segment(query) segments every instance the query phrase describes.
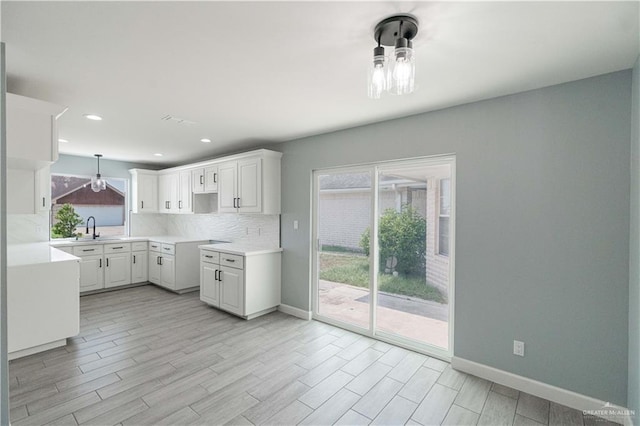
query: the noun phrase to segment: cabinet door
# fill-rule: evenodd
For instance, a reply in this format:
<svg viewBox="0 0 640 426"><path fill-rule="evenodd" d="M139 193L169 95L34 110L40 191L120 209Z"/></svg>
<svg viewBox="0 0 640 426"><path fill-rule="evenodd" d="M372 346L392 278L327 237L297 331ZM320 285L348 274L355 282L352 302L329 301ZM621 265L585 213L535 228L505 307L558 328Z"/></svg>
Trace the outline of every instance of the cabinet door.
<svg viewBox="0 0 640 426"><path fill-rule="evenodd" d="M131 283L139 283L148 281L148 255L147 251L132 252L131 271Z"/></svg>
<svg viewBox="0 0 640 426"><path fill-rule="evenodd" d="M158 180L159 184L158 195L159 193L158 202L158 210L163 213L169 212L170 204L170 175L160 175Z"/></svg>
<svg viewBox="0 0 640 426"><path fill-rule="evenodd" d="M131 284L131 253L118 253L105 256L105 288L109 288Z"/></svg>
<svg viewBox="0 0 640 426"><path fill-rule="evenodd" d="M206 303L213 306L218 307L220 306L219 289L218 281L216 279L216 272L219 268L219 265L209 263L201 262L200 281L200 299Z"/></svg>
<svg viewBox="0 0 640 426"><path fill-rule="evenodd" d="M35 208L36 212L48 212L51 208L51 186L50 167L45 167L35 172L35 194L36 198L35 203Z"/></svg>
<svg viewBox="0 0 640 426"><path fill-rule="evenodd" d="M162 271L161 273L162 277L160 285L175 290L175 257L168 255L163 255L161 258L161 267Z"/></svg>
<svg viewBox="0 0 640 426"><path fill-rule="evenodd" d="M204 192L218 192L218 165L214 166L210 166L204 169Z"/></svg>
<svg viewBox="0 0 640 426"><path fill-rule="evenodd" d="M82 292L96 290L104 288L104 276L103 269L104 263L102 254L95 256L87 256L81 257L80 268L80 291Z"/></svg>
<svg viewBox="0 0 640 426"><path fill-rule="evenodd" d="M192 175L190 171L184 171L179 173L179 188L178 209L180 213L192 213L192 188L191 179Z"/></svg>
<svg viewBox="0 0 640 426"><path fill-rule="evenodd" d="M218 184L218 193L219 207L218 211L222 213L235 212L237 211L236 203L237 191L237 162L231 162L223 163L218 166L219 179Z"/></svg>
<svg viewBox="0 0 640 426"><path fill-rule="evenodd" d="M179 207L180 195L180 173L176 173L168 175L168 187L169 211L172 213L179 213L180 211Z"/></svg>
<svg viewBox="0 0 640 426"><path fill-rule="evenodd" d="M192 185L193 193L203 193L205 190L205 174L204 169L196 169L191 172L192 174Z"/></svg>
<svg viewBox="0 0 640 426"><path fill-rule="evenodd" d="M244 316L244 271L238 269L221 266L220 269L220 275L221 281L219 281L220 289L220 306L221 308L237 315Z"/></svg>
<svg viewBox="0 0 640 426"><path fill-rule="evenodd" d="M138 186L137 190L138 198L137 203L138 211L142 213L158 212L158 178L156 175L144 174L140 173L137 178L138 180Z"/></svg>
<svg viewBox="0 0 640 426"><path fill-rule="evenodd" d="M251 158L253 159L242 160L238 161L238 184L237 195L238 199L237 204L239 212L250 213L259 213L262 209L261 199L262 191L261 166L261 158Z"/></svg>
<svg viewBox="0 0 640 426"><path fill-rule="evenodd" d="M159 262L160 255L155 252L149 252L148 259L148 280L152 283L157 284L161 284L162 276L162 268Z"/></svg>

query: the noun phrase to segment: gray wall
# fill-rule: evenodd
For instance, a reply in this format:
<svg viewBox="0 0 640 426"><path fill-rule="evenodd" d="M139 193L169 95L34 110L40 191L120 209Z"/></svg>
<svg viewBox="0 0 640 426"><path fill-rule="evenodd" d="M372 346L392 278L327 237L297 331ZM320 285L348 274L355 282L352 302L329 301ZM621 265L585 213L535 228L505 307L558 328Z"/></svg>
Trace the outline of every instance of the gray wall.
<svg viewBox="0 0 640 426"><path fill-rule="evenodd" d="M632 104L631 157L631 188L630 255L629 269L630 273L629 288L629 355L628 376L629 380L628 387L628 408L636 412L635 424L640 424L640 56L633 68Z"/></svg>
<svg viewBox="0 0 640 426"><path fill-rule="evenodd" d="M282 189L283 303L306 310L310 309L310 191L312 170L318 168L419 156L455 153L457 157L457 190L455 355L566 389L623 405L627 403L629 248L630 135L631 71L625 71L448 109L275 145L275 149L283 152ZM512 355L512 340L526 341L527 355L523 358ZM300 220L299 230L293 230L293 220Z"/></svg>
<svg viewBox="0 0 640 426"><path fill-rule="evenodd" d="M57 162L51 166L51 173L62 173L86 176L91 176L96 174L97 170L97 162L95 157L84 157L61 154ZM100 165L101 175L106 177L130 179L129 169L135 168L154 169L159 169L156 166L112 160L100 159Z"/></svg>

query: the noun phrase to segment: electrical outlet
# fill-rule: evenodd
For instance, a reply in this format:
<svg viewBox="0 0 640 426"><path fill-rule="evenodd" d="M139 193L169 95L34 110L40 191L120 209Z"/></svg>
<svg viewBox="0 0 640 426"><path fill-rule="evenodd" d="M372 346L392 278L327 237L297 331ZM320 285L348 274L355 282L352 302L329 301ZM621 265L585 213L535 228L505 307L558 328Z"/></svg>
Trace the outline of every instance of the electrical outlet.
<svg viewBox="0 0 640 426"><path fill-rule="evenodd" d="M42 227L40 225L36 225L35 227L35 231L37 234L41 234L42 232Z"/></svg>
<svg viewBox="0 0 640 426"><path fill-rule="evenodd" d="M513 354L519 356L524 357L524 349L525 343L521 341L514 340L513 343Z"/></svg>
<svg viewBox="0 0 640 426"><path fill-rule="evenodd" d="M298 220L294 220L293 223L293 228L294 230L298 230L299 224Z"/></svg>

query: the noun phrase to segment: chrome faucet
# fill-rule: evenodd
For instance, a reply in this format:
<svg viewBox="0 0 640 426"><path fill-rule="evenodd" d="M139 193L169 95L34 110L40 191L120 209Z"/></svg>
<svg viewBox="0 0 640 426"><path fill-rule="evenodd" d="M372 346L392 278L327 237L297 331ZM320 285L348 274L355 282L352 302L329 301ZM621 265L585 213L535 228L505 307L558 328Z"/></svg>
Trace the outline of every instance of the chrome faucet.
<svg viewBox="0 0 640 426"><path fill-rule="evenodd" d="M89 222L92 218L93 220L93 232L92 236L94 240L95 239L100 236L98 232L98 234L96 234L96 221L94 216L91 216L87 219L86 224L86 232L84 233L88 234L89 230Z"/></svg>

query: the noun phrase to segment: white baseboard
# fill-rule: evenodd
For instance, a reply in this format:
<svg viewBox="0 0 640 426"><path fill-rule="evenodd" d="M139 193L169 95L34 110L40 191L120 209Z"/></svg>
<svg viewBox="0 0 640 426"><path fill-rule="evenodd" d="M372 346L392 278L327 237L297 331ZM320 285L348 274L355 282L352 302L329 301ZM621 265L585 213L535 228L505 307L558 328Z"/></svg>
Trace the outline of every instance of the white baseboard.
<svg viewBox="0 0 640 426"><path fill-rule="evenodd" d="M451 361L452 368L533 395L583 412L588 411L599 417L628 426L633 426L633 419L628 409L594 398L511 373L492 367L454 356Z"/></svg>
<svg viewBox="0 0 640 426"><path fill-rule="evenodd" d="M309 321L312 317L311 311L307 311L288 305L282 304L278 306L278 310L286 314L299 318Z"/></svg>

